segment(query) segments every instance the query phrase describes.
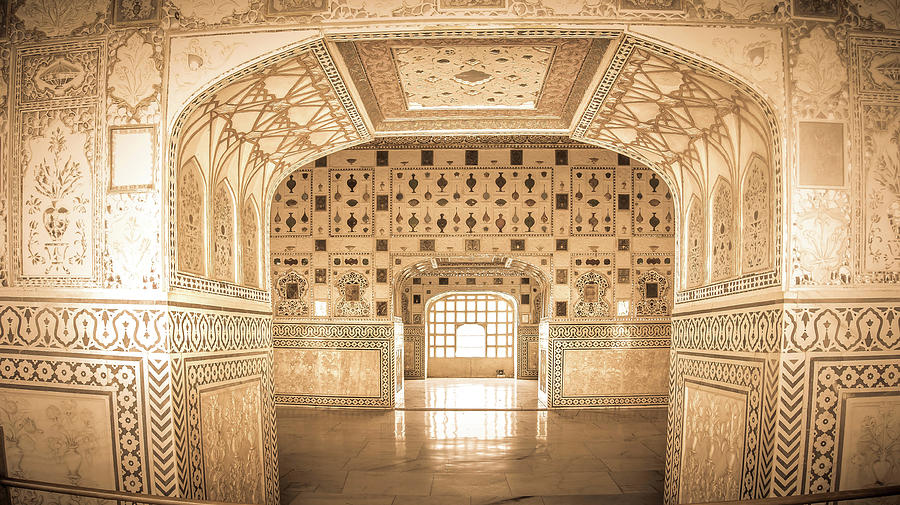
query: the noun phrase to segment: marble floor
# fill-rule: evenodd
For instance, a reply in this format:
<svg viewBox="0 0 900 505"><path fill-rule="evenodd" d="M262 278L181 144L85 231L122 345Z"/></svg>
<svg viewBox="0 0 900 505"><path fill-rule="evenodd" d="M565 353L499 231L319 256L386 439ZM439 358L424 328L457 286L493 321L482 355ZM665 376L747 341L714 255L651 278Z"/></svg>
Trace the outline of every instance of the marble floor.
<svg viewBox="0 0 900 505"><path fill-rule="evenodd" d="M397 403L398 408L413 409L533 409L546 407L539 404L537 380L526 380L486 378L433 378L431 379L405 381L404 391Z"/></svg>
<svg viewBox="0 0 900 505"><path fill-rule="evenodd" d="M410 381L408 404L422 406L393 411L278 407L277 418L281 495L283 505L354 504L430 505L533 504L660 505L662 501L666 409L548 410L517 407L527 398L536 402L536 396L518 395L528 387L507 379L466 388L449 379L445 393L440 393L438 382L417 385ZM479 390L483 400L479 403L454 396ZM513 395L484 393L492 387L517 392ZM443 405L462 410L438 410L437 398L445 398ZM485 410L484 398L491 399L494 410Z"/></svg>

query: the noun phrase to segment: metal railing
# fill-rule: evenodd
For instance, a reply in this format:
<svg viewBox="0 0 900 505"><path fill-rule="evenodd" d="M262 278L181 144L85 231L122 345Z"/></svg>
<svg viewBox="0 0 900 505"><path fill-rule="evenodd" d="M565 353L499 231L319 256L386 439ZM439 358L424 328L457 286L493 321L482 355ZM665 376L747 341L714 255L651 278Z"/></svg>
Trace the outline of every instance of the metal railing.
<svg viewBox="0 0 900 505"><path fill-rule="evenodd" d="M31 490L136 504L157 505L235 505L234 503L173 497L167 497L75 486L25 479L8 477L6 462L5 439L0 426L0 505L13 505L11 489ZM803 505L840 502L852 500L893 496L900 496L900 485L831 492L824 493L742 500L707 502L681 505Z"/></svg>

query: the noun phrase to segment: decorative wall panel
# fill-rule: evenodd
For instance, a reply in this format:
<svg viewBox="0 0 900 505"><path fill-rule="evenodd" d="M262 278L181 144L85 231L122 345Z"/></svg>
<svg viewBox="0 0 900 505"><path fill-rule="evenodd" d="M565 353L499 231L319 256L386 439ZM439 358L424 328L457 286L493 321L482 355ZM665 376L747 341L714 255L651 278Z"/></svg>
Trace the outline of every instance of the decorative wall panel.
<svg viewBox="0 0 900 505"><path fill-rule="evenodd" d="M369 170L333 170L329 172L329 211L330 217L329 226L330 236L371 236L373 229L372 222L374 211L373 188L373 173Z"/></svg>
<svg viewBox="0 0 900 505"><path fill-rule="evenodd" d="M552 197L553 171L548 168L522 166L490 170L475 168L395 170L391 170L392 214L394 221L391 235L438 235L451 234L548 236L553 230Z"/></svg>
<svg viewBox="0 0 900 505"><path fill-rule="evenodd" d="M684 426L681 468L685 475L681 480L679 495L680 499L687 502L700 502L716 500L736 500L740 496L742 468L746 428L748 405L747 392L740 389L733 390L686 382L684 388Z"/></svg>

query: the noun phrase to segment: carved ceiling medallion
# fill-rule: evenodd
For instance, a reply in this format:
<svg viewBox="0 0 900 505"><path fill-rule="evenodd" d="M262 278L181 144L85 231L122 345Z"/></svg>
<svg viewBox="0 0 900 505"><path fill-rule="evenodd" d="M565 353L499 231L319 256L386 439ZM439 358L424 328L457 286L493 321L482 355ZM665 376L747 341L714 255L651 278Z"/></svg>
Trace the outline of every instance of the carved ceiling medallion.
<svg viewBox="0 0 900 505"><path fill-rule="evenodd" d="M338 41L337 45L376 130L388 132L423 131L423 122L429 122L429 129L564 130L568 128L576 109L610 44L610 38L579 38L514 38L459 38L391 39Z"/></svg>

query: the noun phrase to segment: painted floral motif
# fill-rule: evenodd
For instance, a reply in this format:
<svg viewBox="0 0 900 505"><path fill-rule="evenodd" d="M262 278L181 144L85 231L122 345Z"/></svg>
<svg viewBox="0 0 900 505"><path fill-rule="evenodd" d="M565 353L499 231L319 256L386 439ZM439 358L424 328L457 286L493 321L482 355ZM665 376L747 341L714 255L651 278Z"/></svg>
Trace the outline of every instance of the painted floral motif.
<svg viewBox="0 0 900 505"><path fill-rule="evenodd" d="M179 269L185 272L204 275L204 242L202 224L204 219L203 208L204 196L202 181L198 167L194 164L189 164L182 169L181 178L178 188L178 253Z"/></svg>
<svg viewBox="0 0 900 505"><path fill-rule="evenodd" d="M743 207L742 211L743 223L742 249L743 269L746 272L754 271L768 266L768 257L770 235L769 222L769 190L766 176L767 170L761 159L755 157L749 167L745 179L743 191Z"/></svg>
<svg viewBox="0 0 900 505"><path fill-rule="evenodd" d="M259 273L258 246L259 242L258 229L258 215L254 202L248 199L245 203L241 218L241 243L242 265L242 278L245 285L252 287L259 287Z"/></svg>
<svg viewBox="0 0 900 505"><path fill-rule="evenodd" d="M24 390L14 393L0 393L0 424L3 428L9 474L14 477L42 480L77 486L99 487L102 481L104 486L111 485L113 474L110 468L112 452L110 445L108 426L94 418L97 414L74 399L61 399L57 393L31 395ZM66 496L28 490L12 490L13 503L36 505L101 505L100 500ZM97 400L90 400L86 403L96 408ZM95 463L103 466L98 469Z"/></svg>
<svg viewBox="0 0 900 505"><path fill-rule="evenodd" d="M108 4L107 0L82 0L75 2L68 0L28 0L15 11L15 15L21 20L27 29L40 31L50 36L69 35L76 29L97 19L98 15L105 12Z"/></svg>
<svg viewBox="0 0 900 505"><path fill-rule="evenodd" d="M38 442L37 437L44 433L38 427L26 404L0 394L0 424L4 429L4 438L8 470L11 476L21 478L25 476L22 466L25 455L35 450Z"/></svg>
<svg viewBox="0 0 900 505"><path fill-rule="evenodd" d="M585 273L578 277L575 283L575 287L578 293L578 299L574 305L573 309L575 317L601 317L610 315L610 305L606 298L608 290L610 286L608 279L601 273L591 271Z"/></svg>
<svg viewBox="0 0 900 505"><path fill-rule="evenodd" d="M740 498L746 407L743 399L735 395L719 393L701 387L685 387L684 429L681 472L682 476L678 503L697 503L722 500L735 500Z"/></svg>
<svg viewBox="0 0 900 505"><path fill-rule="evenodd" d="M111 95L120 99L132 108L136 108L142 101L154 95L161 83L161 76L155 65L154 54L154 47L145 41L139 32L135 32L126 40L125 44L117 49L115 53L116 62L108 81Z"/></svg>
<svg viewBox="0 0 900 505"><path fill-rule="evenodd" d="M900 482L900 413L896 408L896 403L887 403L874 415L869 415L864 417L861 424L861 429L854 447L850 463L858 469L859 473L866 475L868 482L861 482L863 486L877 486L894 485Z"/></svg>
<svg viewBox="0 0 900 505"><path fill-rule="evenodd" d="M85 144L85 135L75 132L63 122L55 119L48 126L45 135L32 142L32 148L26 160L28 167L23 175L33 187L24 190L25 224L25 258L32 267L25 270L44 275L90 274L91 268L88 255L89 233L90 178L86 172L86 156L71 147Z"/></svg>
<svg viewBox="0 0 900 505"><path fill-rule="evenodd" d="M849 263L849 228L850 224L848 196L845 191L819 190L803 190L798 192L794 213L793 228L793 252L794 284L837 284L849 282L850 278Z"/></svg>
<svg viewBox="0 0 900 505"><path fill-rule="evenodd" d="M712 214L712 269L711 276L713 281L723 280L731 277L734 273L733 220L733 208L731 188L726 182L720 181L713 195Z"/></svg>
<svg viewBox="0 0 900 505"><path fill-rule="evenodd" d="M686 279L688 287L694 287L702 285L705 279L705 259L706 255L705 238L705 222L703 216L703 210L699 200L695 197L692 201L688 214L687 225Z"/></svg>
<svg viewBox="0 0 900 505"><path fill-rule="evenodd" d="M811 31L809 37L798 42L799 52L793 72L797 96L804 108L809 110L811 116L815 116L817 111L828 111L833 109L831 102L834 96L846 88L846 71L838 54L838 49L835 41L830 38L822 28L817 27Z"/></svg>
<svg viewBox="0 0 900 505"><path fill-rule="evenodd" d="M900 116L898 107L882 106L873 106L866 109L864 145L865 165L868 169L866 180L864 210L865 208L867 230L865 234L866 260L866 271L879 271L900 272Z"/></svg>
<svg viewBox="0 0 900 505"><path fill-rule="evenodd" d="M230 190L226 183L220 183L214 195L213 202L213 254L214 264L213 273L216 279L228 281L234 281L235 268L234 233L234 205Z"/></svg>

